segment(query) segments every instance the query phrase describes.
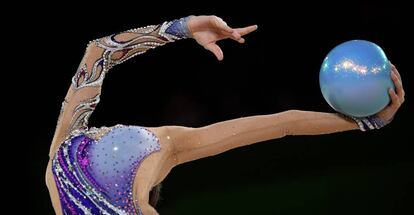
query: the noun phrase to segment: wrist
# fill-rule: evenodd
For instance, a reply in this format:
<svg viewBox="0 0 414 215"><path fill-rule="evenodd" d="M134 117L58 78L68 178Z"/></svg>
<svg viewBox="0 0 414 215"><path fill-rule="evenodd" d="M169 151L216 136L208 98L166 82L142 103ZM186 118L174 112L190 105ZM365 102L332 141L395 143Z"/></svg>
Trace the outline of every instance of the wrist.
<svg viewBox="0 0 414 215"><path fill-rule="evenodd" d="M167 28L165 29L165 33L167 33L171 35L173 35L179 39L192 38L192 33L189 27L189 20L193 17L195 16L191 15L189 16L178 19L172 21L167 24Z"/></svg>
<svg viewBox="0 0 414 215"><path fill-rule="evenodd" d="M352 119L353 119L358 126L361 131L373 130L374 129L379 129L385 126L390 123L392 119L388 121L386 121L382 119L376 114L374 115L373 115L365 117L359 117L347 116Z"/></svg>

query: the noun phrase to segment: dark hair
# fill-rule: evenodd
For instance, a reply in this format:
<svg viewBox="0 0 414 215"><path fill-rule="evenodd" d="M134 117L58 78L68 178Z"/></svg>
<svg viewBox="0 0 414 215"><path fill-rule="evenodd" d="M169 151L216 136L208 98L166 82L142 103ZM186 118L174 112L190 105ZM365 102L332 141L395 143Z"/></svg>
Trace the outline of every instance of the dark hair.
<svg viewBox="0 0 414 215"><path fill-rule="evenodd" d="M149 204L153 207L155 208L160 198L161 187L162 187L161 183L157 185L152 188L149 195Z"/></svg>

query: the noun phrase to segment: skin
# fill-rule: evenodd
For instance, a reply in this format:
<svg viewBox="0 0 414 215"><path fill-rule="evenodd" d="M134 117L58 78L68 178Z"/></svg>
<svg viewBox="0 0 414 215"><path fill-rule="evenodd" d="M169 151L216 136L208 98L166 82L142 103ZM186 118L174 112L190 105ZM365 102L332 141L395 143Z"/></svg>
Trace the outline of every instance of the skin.
<svg viewBox="0 0 414 215"><path fill-rule="evenodd" d="M161 145L161 151L151 154L140 165L134 181L134 200L139 206L144 214L158 214L154 208L149 205L149 193L152 188L163 181L170 171L176 166L191 161L219 154L232 149L290 135L319 135L358 129L356 123L335 113L328 113L293 110L267 115L261 115L246 117L220 122L203 127L195 128L176 126L146 127L157 136ZM188 25L193 39L199 44L214 54L218 60L223 60L223 52L215 42L226 39L231 39L241 43L245 42L244 36L256 30L256 25L240 28L231 28L221 19L215 16L195 16L189 19ZM404 92L400 75L394 65L392 65L392 78L397 90L389 89L391 103L377 114L384 121L391 121L404 101ZM60 144L64 139L64 134L57 129L50 151L50 159L46 172L46 182L56 214L62 214L58 193L51 169L51 161ZM68 124L67 120L64 115L57 128L63 127ZM66 98L76 96L73 91L69 90ZM91 58L100 54L91 52ZM137 188L139 185L139 193Z"/></svg>

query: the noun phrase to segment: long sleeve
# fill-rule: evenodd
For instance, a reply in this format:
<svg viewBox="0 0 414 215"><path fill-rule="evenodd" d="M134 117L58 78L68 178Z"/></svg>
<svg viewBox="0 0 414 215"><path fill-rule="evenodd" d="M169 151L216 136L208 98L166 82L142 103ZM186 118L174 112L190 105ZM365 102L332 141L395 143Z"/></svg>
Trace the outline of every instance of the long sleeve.
<svg viewBox="0 0 414 215"><path fill-rule="evenodd" d="M146 51L189 36L186 17L181 19L163 23L159 25L152 25L140 28L130 30L91 41L88 45L84 56L73 78L65 99L62 104L49 155L52 157L52 154L62 141L72 132L78 130L88 129L88 120L99 102L103 81L108 71L115 66L137 55L145 53Z"/></svg>

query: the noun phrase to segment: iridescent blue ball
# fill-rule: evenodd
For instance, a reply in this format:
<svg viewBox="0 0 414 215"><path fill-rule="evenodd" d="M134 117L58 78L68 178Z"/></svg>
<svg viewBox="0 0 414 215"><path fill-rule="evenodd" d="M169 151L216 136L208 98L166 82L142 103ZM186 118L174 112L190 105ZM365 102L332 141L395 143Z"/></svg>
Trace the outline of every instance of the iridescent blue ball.
<svg viewBox="0 0 414 215"><path fill-rule="evenodd" d="M320 70L320 74L319 78L321 91L325 99L332 108L341 113L356 117L363 117L375 114L384 108L390 101L388 89L394 87L391 77L391 66L383 50L377 45L371 42L362 40L352 40L339 45L330 51L324 60Z"/></svg>

